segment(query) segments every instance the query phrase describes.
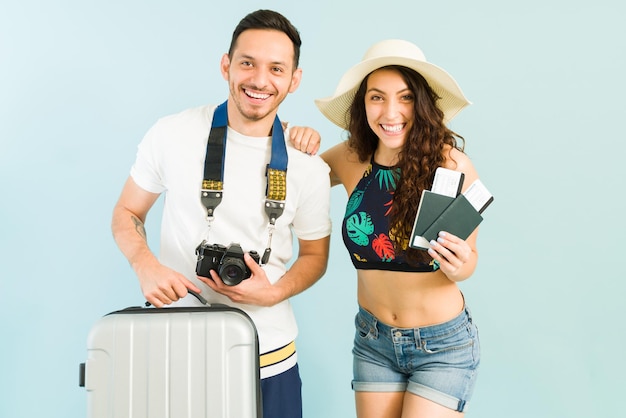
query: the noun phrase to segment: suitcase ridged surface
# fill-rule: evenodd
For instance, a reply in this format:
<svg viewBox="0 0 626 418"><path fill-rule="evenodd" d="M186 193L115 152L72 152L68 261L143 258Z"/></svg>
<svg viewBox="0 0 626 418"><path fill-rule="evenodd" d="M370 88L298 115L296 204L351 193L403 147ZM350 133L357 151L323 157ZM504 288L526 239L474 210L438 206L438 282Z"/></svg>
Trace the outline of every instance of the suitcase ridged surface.
<svg viewBox="0 0 626 418"><path fill-rule="evenodd" d="M88 394L88 416L95 418L186 418L243 418L260 416L258 345L256 330L249 317L241 311L230 308L176 308L156 309L134 308L109 314L96 323L88 336L88 353L85 369L84 384Z"/></svg>

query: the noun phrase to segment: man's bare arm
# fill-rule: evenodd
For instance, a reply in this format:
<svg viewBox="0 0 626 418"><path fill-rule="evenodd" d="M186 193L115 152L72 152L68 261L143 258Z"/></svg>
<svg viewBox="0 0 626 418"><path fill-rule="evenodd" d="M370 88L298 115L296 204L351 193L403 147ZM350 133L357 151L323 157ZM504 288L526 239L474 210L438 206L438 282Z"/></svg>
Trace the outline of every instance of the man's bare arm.
<svg viewBox="0 0 626 418"><path fill-rule="evenodd" d="M144 224L147 214L159 196L158 194L148 192L138 186L130 177L126 182L119 199L113 211L112 224L112 230L115 241L137 275L143 293L148 302L158 307L171 303L186 295L188 288L200 293L200 289L185 277L179 273L162 265L149 248Z"/></svg>
<svg viewBox="0 0 626 418"><path fill-rule="evenodd" d="M285 300L302 292L310 287L320 279L326 271L329 255L330 235L321 239L315 240L299 240L299 250L298 257L287 272L275 285L282 292L279 296L279 301Z"/></svg>

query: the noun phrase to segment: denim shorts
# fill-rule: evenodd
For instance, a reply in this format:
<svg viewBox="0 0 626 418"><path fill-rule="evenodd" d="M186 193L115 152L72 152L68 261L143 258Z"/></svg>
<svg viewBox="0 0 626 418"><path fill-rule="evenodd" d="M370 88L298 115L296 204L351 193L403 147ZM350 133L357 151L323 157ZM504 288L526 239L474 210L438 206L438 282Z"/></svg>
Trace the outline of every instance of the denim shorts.
<svg viewBox="0 0 626 418"><path fill-rule="evenodd" d="M356 331L353 352L353 375L352 387L354 391L374 392L390 392L407 391L459 412L463 412L471 397L480 360L480 352L477 326L473 322L469 309L466 307L456 318L441 324L418 328L396 328L383 323L366 310L360 308L355 318Z"/></svg>

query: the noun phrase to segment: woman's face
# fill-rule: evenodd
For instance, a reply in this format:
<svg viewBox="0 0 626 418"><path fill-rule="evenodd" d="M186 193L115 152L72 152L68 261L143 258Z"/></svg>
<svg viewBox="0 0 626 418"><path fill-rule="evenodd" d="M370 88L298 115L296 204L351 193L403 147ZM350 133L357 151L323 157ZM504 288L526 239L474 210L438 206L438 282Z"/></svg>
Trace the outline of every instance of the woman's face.
<svg viewBox="0 0 626 418"><path fill-rule="evenodd" d="M398 71L391 69L379 69L372 73L368 78L365 96L365 107L368 124L379 139L379 147L384 147L390 150L401 150L414 121L414 105L415 97Z"/></svg>

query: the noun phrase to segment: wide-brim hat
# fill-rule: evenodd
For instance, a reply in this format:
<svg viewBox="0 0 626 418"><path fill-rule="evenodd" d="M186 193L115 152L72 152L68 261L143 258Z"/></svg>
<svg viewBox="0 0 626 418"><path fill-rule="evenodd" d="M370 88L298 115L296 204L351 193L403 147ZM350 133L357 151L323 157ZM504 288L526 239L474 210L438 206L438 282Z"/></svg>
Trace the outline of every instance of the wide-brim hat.
<svg viewBox="0 0 626 418"><path fill-rule="evenodd" d="M375 70L387 66L394 65L408 67L420 73L425 79L433 90L441 99L437 101L437 105L444 114L444 122L449 122L465 107L471 104L451 75L441 68L428 62L420 48L408 41L396 39L391 39L378 42L369 48L364 55L362 61L351 68L343 75L333 95L329 97L315 100L316 105L325 116L333 123L344 129L348 129L349 119L348 109L351 105L357 90L364 78Z"/></svg>

